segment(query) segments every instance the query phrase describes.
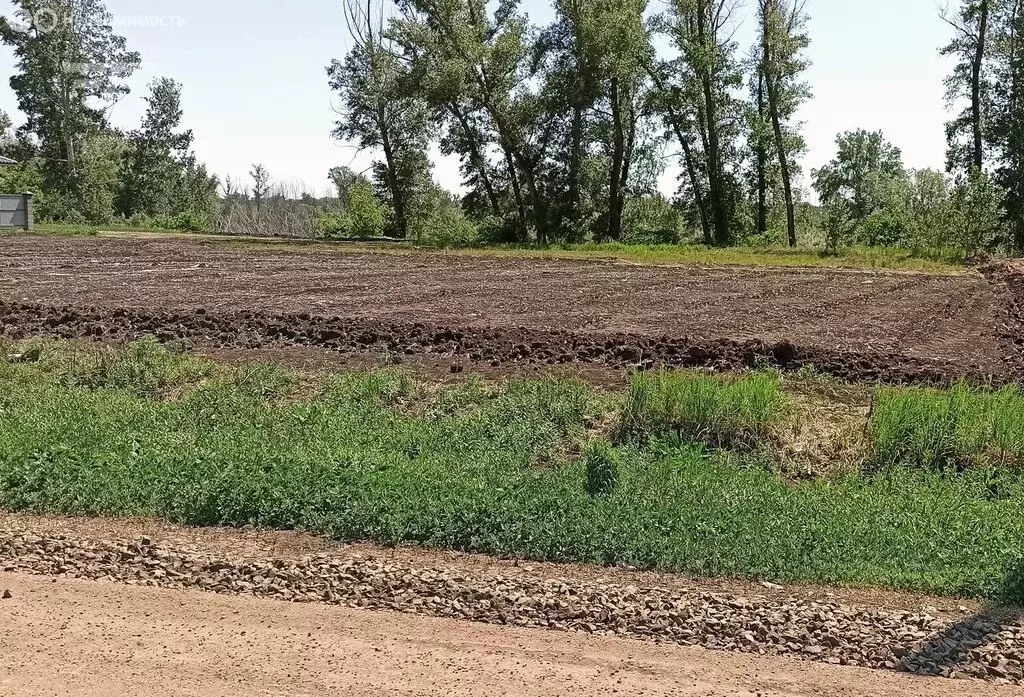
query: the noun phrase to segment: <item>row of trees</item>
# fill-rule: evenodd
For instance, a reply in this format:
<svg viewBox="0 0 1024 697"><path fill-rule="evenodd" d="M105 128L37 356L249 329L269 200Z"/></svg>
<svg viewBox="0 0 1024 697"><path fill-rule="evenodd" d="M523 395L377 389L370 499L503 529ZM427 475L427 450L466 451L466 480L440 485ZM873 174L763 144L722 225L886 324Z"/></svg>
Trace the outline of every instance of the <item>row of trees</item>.
<svg viewBox="0 0 1024 697"><path fill-rule="evenodd" d="M953 182L944 172L930 169L906 170L900 150L886 140L881 132L860 131L843 133L837 139L838 153L833 161L812 173L813 185L823 203L823 230L828 248L835 250L850 244L879 245L907 248L920 255L945 256L959 254L970 256L996 248L1005 242L1003 194L987 176L963 176Z"/></svg>
<svg viewBox="0 0 1024 697"><path fill-rule="evenodd" d="M949 101L953 105L964 105L947 126L948 146L947 169L967 183L964 187L978 191L991 191L1003 213L1005 243L1015 251L1024 251L1024 4L1019 0L962 0L958 11L945 13L944 17L955 36L942 54L956 58L956 67L946 81Z"/></svg>
<svg viewBox="0 0 1024 697"><path fill-rule="evenodd" d="M163 220L171 225L264 233L283 223L267 213L274 205L295 230L324 235L413 237L447 243L474 240L537 242L638 239L676 240L689 231L707 244L724 245L739 241L805 242L814 208L807 204L799 163L806 148L796 114L811 94L805 78L809 40L805 0L673 0L653 6L646 0L552 0L553 20L545 26L532 25L517 0L341 0L352 40L350 52L327 68L340 115L333 136L374 154L369 171L331 170L338 195L327 201L271 189L266 168L254 167L252 189L240 193L229 181L218 198L218 181L194 158L192 132L182 128L181 85L165 77L151 83L145 118L135 131L113 129L107 113L128 91L126 84L141 60L116 33L102 0L14 0L15 19L0 19L0 41L13 48L17 63L11 82L25 122L17 129L0 113L0 152L25 164L0 173L3 189L36 191L42 218L103 223L113 218ZM1024 250L1024 0L965 0L945 17L955 36L943 52L958 59L947 83L951 105L966 107L949 123L948 173L905 170L898 150L877 133L841 134L836 159L809 177L825 210L819 223L834 248L848 243L893 244L921 250L976 252L1001 246ZM456 198L434 183L429 153L434 146L459 159L465 194ZM677 192L671 201L658 192L658 181L673 158L680 165ZM741 47L733 37L743 21L757 27L752 45ZM51 20L43 28L32 22L42 11Z"/></svg>
<svg viewBox="0 0 1024 697"><path fill-rule="evenodd" d="M0 153L24 163L19 169L4 171L4 190L36 191L40 217L60 220L103 223L115 218L172 218L174 222L191 227L202 225L216 198L218 182L192 155L193 132L181 129L181 85L166 77L155 80L150 86L146 113L139 128L126 133L110 126L108 110L129 92L125 81L140 67L140 54L128 50L125 39L112 31L111 16L101 0L15 0L15 18L0 18L0 41L14 49L17 69L10 82L25 120L15 132L8 116L0 114ZM47 17L44 27L33 21L33 17Z"/></svg>
<svg viewBox="0 0 1024 697"><path fill-rule="evenodd" d="M677 205L708 244L729 244L740 235L766 233L774 215L784 217L788 242L796 244L797 160L805 148L794 114L810 92L801 77L806 68L806 15L802 0L756 0L753 10L759 27L757 42L745 56L732 38L740 9L739 0L671 0L662 14L652 14L646 0L554 0L555 19L549 26L532 27L516 0L396 0L393 5L373 0L345 0L353 49L329 68L330 85L339 95L341 117L334 135L379 154L372 173L378 191L393 214L393 229L400 237L416 233L425 193L431 188L428 148L440 123L439 147L461 160L466 211L498 239L537 242L622 239L628 199L655 196L669 141L682 164ZM670 44L674 58L658 57L654 41ZM749 83L750 98L739 96L745 82Z"/></svg>

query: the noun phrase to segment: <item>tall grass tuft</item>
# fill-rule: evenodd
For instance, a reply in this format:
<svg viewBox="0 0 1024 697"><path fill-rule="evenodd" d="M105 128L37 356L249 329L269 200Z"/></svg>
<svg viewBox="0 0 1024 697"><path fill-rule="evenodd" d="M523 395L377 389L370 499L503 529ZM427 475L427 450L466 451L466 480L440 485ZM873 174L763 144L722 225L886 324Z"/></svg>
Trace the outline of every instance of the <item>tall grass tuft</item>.
<svg viewBox="0 0 1024 697"><path fill-rule="evenodd" d="M619 462L618 456L610 444L603 441L592 441L584 453L584 460L587 476L587 488L590 495L595 498L609 495L613 492L618 478Z"/></svg>
<svg viewBox="0 0 1024 697"><path fill-rule="evenodd" d="M947 391L916 389L884 389L879 391L870 423L873 445L873 462L876 467L911 466L940 470L1024 464L1024 401L1018 388L1011 386L995 392L974 388L964 384L958 384Z"/></svg>
<svg viewBox="0 0 1024 697"><path fill-rule="evenodd" d="M693 373L674 373L662 372L658 374L637 374L632 379L622 412L618 433L621 440L642 441L652 438L663 438L681 442L698 443L721 448L749 448L758 446L768 439L785 410L787 402L778 377L767 373L758 373L745 376L716 376Z"/></svg>

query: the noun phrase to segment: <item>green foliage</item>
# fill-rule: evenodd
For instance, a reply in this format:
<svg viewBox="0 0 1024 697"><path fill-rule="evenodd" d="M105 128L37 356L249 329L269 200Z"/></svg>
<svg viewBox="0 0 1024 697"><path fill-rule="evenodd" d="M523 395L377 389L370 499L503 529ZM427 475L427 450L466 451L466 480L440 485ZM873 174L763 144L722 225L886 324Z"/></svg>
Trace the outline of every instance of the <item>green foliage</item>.
<svg viewBox="0 0 1024 697"><path fill-rule="evenodd" d="M1024 555L1018 555L1007 562L1003 582L998 595L998 600L1009 605L1024 608Z"/></svg>
<svg viewBox="0 0 1024 697"><path fill-rule="evenodd" d="M593 498L609 496L614 490L618 476L619 464L619 458L614 448L609 444L603 441L593 441L587 447L583 456L587 478L587 491Z"/></svg>
<svg viewBox="0 0 1024 697"><path fill-rule="evenodd" d="M190 130L179 131L182 117L181 100L181 85L168 78L160 78L149 85L151 92L147 99L147 109L141 128L128 136L128 145L123 167L117 201L117 213L127 219L137 216L156 217L171 216L183 212L194 214L210 213L213 203L212 196L216 189L216 180L208 184L189 180L191 167L196 167L191 150L193 135ZM187 190L199 185L201 192Z"/></svg>
<svg viewBox="0 0 1024 697"><path fill-rule="evenodd" d="M328 239L339 239L352 237L351 230L352 227L350 217L346 211L328 210L321 209L317 212L316 223L316 236Z"/></svg>
<svg viewBox="0 0 1024 697"><path fill-rule="evenodd" d="M101 133L80 143L75 190L67 194L60 195L50 191L50 207L56 211L54 217L63 220L82 222L106 223L112 220L114 213L114 204L120 182L121 163L127 144L119 134Z"/></svg>
<svg viewBox="0 0 1024 697"><path fill-rule="evenodd" d="M36 218L44 221L52 218L50 210L50 200L45 188L45 174L43 170L41 160L33 159L18 166L0 167L0 192L7 193L21 193L30 192L34 193L33 202Z"/></svg>
<svg viewBox="0 0 1024 697"><path fill-rule="evenodd" d="M785 411L786 399L777 376L759 373L741 377L662 372L658 374L637 374L632 378L619 425L619 438L641 442L651 438L667 438L688 443L702 443L717 447L754 447L764 443Z"/></svg>
<svg viewBox="0 0 1024 697"><path fill-rule="evenodd" d="M972 257L983 251L993 251L1007 241L1008 235L1004 219L1005 193L986 175L977 173L963 179L953 189L945 175L933 170L904 171L900 162L899 151L887 143L881 133L858 132L840 135L838 156L831 164L814 173L815 185L825 208L824 232L826 249L833 253L853 244L909 249L914 255L937 258L957 256Z"/></svg>
<svg viewBox="0 0 1024 697"><path fill-rule="evenodd" d="M859 130L840 134L837 138L838 155L827 165L812 172L813 184L822 202L826 204L837 199L842 199L849 206L852 218L859 222L866 220L879 206L879 199L889 179L904 176L901 151L886 140L883 133Z"/></svg>
<svg viewBox="0 0 1024 697"><path fill-rule="evenodd" d="M831 254L839 254L852 240L854 227L848 203L839 197L826 203L824 208L825 212L823 224L826 251Z"/></svg>
<svg viewBox="0 0 1024 697"><path fill-rule="evenodd" d="M422 100L405 89L408 77L408 66L402 62L382 33L384 27L375 27L364 33L344 60L336 60L328 67L329 85L339 95L343 118L337 122L333 134L338 140L354 142L362 149L374 151L377 156L373 168L378 194L393 214L393 235L402 239L410 236L410 217L417 191L429 181L429 159L427 155L428 113ZM358 229L362 222L353 219L353 228ZM362 237L363 231L353 233Z"/></svg>
<svg viewBox="0 0 1024 697"><path fill-rule="evenodd" d="M101 0L67 3L48 3L47 7L53 14L52 27L40 32L32 23L40 4L34 0L16 0L14 17L0 19L0 40L14 51L16 66L10 85L18 99L19 109L27 117L22 132L33 137L38 144L45 181L46 199L53 216L73 222L104 222L112 216L112 175L120 156L120 137L109 128L106 115L107 109L130 91L124 81L140 66L140 55L127 50L125 39L113 32L112 17Z"/></svg>
<svg viewBox="0 0 1024 697"><path fill-rule="evenodd" d="M420 197L415 208L412 224L412 236L421 244L436 247L458 247L473 244L479 240L479 234L475 225L468 219L460 206L445 192L438 187L430 186Z"/></svg>
<svg viewBox="0 0 1024 697"><path fill-rule="evenodd" d="M197 211L188 211L170 215L159 215L153 216L137 215L124 222L124 226L138 230L158 230L196 232L211 232L211 218L208 214Z"/></svg>
<svg viewBox="0 0 1024 697"><path fill-rule="evenodd" d="M1008 387L996 392L975 389L959 383L947 392L923 390L882 390L878 393L870 424L873 441L873 462L876 467L912 466L936 470L959 469L1000 465L1024 465L1024 401L1017 387Z"/></svg>
<svg viewBox="0 0 1024 697"><path fill-rule="evenodd" d="M346 212L349 222L349 235L355 237L380 237L384 235L386 222L386 210L375 194L371 185L367 182L357 182L348 190L348 205Z"/></svg>
<svg viewBox="0 0 1024 697"><path fill-rule="evenodd" d="M0 377L9 378L24 374L19 368L27 363L32 366L31 374L40 374L62 385L94 389L115 389L142 396L158 396L168 391L198 384L220 372L215 363L170 351L152 337L118 348L102 346L80 348L60 341L34 340L22 346L5 361L6 351L0 351Z"/></svg>
<svg viewBox="0 0 1024 697"><path fill-rule="evenodd" d="M626 200L623 225L624 229L623 242L627 244L672 244L680 242L680 217L678 211L663 196L646 196L642 197L631 197Z"/></svg>
<svg viewBox="0 0 1024 697"><path fill-rule="evenodd" d="M345 185L343 198L339 199L340 209L330 208L320 208L317 212L316 229L317 235L328 239L347 238L380 238L386 234L388 213L386 206L378 199L370 182L364 178L358 178Z"/></svg>
<svg viewBox="0 0 1024 697"><path fill-rule="evenodd" d="M626 565L710 575L892 587L1003 598L1012 584L1024 525L1024 487L1015 469L999 480L1005 495L991 496L992 478L974 469L953 477L922 469L897 468L869 477L800 482L781 481L758 456L708 452L688 445L614 449L587 434L588 425L607 416L614 402L579 384L553 381L515 381L492 389L473 384L428 391L394 371L336 376L309 393L295 393L276 370L216 368L209 376L184 370L169 378L159 365L184 359L144 344L126 351L85 388L49 361L58 349L43 347L31 361L0 362L0 502L7 509L59 513L163 517L181 523L300 528L345 539L419 544L536 559ZM153 398L154 373L179 388ZM770 415L770 410L746 406L744 413ZM735 397L724 402L750 405L750 399ZM584 458L571 456L587 443Z"/></svg>
<svg viewBox="0 0 1024 697"><path fill-rule="evenodd" d="M950 236L954 244L968 259L982 252L995 251L1006 239L1005 227L1003 217L1003 206L1005 199L1005 192L992 182L988 176L982 173L975 172L962 181L958 183L953 193L949 219Z"/></svg>

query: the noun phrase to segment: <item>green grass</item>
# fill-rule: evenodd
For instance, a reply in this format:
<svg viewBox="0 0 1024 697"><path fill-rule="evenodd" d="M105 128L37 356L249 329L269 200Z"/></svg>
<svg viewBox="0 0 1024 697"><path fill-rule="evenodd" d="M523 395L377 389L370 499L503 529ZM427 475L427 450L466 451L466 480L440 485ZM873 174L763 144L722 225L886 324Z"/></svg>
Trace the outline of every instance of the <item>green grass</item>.
<svg viewBox="0 0 1024 697"><path fill-rule="evenodd" d="M3 230L0 234L7 235L43 235L63 237L96 236L106 232L131 233L163 233L192 234L187 231L170 230L155 225L139 224L133 224L121 221L103 225L58 223L37 223L32 231L14 230Z"/></svg>
<svg viewBox="0 0 1024 697"><path fill-rule="evenodd" d="M1019 466L1024 463L1024 401L1018 388L1012 385L994 393L960 384L947 391L886 389L879 392L871 419L874 446L873 461L878 466L911 465L934 469L958 469L989 466Z"/></svg>
<svg viewBox="0 0 1024 697"><path fill-rule="evenodd" d="M921 272L933 274L954 275L965 273L965 267L955 259L932 259L916 257L906 250L883 247L851 247L838 254L827 254L820 249L811 247L734 247L718 248L687 244L639 245L616 243L587 243L583 244L559 244L542 248L534 246L495 246L437 250L431 253L494 257L590 260L614 260L643 265L774 267L801 267L858 270L882 270ZM120 234L149 233L184 234L214 243L232 246L249 251L309 251L312 245L320 251L331 250L341 253L367 252L399 254L422 253L431 250L417 249L407 244L368 244L323 240L290 240L283 238L243 238L227 239L221 235L169 230L154 227L117 225L89 226L48 224L39 226L31 233L10 231L3 234L38 234L68 236L94 236L107 232Z"/></svg>
<svg viewBox="0 0 1024 697"><path fill-rule="evenodd" d="M922 272L954 275L964 273L964 267L955 260L938 260L915 257L907 250L882 247L852 247L839 254L826 254L820 249L805 247L735 247L717 248L698 245L630 245L618 243L589 243L573 245L555 245L547 248L525 247L494 247L459 250L450 253L490 256L506 256L526 258L613 259L644 265L723 266L763 267L811 267L858 270L867 269Z"/></svg>
<svg viewBox="0 0 1024 697"><path fill-rule="evenodd" d="M701 443L716 447L753 447L765 442L785 412L786 400L779 377L764 372L740 377L734 375L720 376L691 373L662 373L656 374L636 374L631 380L622 412L619 428L620 438L641 442L651 438L670 438L678 442Z"/></svg>
<svg viewBox="0 0 1024 697"><path fill-rule="evenodd" d="M229 524L304 529L344 539L417 544L537 559L629 565L707 575L874 586L996 597L1017 571L1024 530L1024 480L1016 470L970 470L957 474L916 467L892 467L874 474L788 483L775 474L769 454L707 449L705 434L678 425L730 418L743 429L770 423L779 409L778 384L771 375L739 380L658 376L632 384L647 396L628 407L654 434L667 424L679 437L614 445L602 430L630 400L569 381L513 380L498 386L477 382L436 389L393 371L313 379L271 367L235 369L164 352L150 342L110 354L53 343L0 347L0 507L63 514L155 516L190 525ZM1000 496L992 496L993 476L998 478Z"/></svg>

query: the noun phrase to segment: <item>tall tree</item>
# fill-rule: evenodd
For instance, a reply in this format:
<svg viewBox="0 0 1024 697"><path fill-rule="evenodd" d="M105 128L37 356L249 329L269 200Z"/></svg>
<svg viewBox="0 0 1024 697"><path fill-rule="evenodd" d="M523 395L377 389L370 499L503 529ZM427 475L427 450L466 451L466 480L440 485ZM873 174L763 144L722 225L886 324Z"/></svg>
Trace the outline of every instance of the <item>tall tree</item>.
<svg viewBox="0 0 1024 697"><path fill-rule="evenodd" d="M758 0L762 52L759 70L767 96L767 103L781 176L787 216L787 235L790 246L797 246L797 237L793 180L794 156L806 149L803 139L794 131L792 120L798 105L809 96L809 87L799 79L810 65L802 53L810 43L806 30L806 0Z"/></svg>
<svg viewBox="0 0 1024 697"><path fill-rule="evenodd" d="M519 0L503 0L493 7L483 0L399 0L398 5L403 17L397 28L406 44L413 47L435 74L457 76L464 98L487 117L495 134L516 204L521 235L530 222L541 245L548 242L551 223L545 176L545 168L557 116L542 108L542 102L529 82L535 77L537 63L530 28L525 18L518 13Z"/></svg>
<svg viewBox="0 0 1024 697"><path fill-rule="evenodd" d="M190 153L194 137L191 130L180 130L183 113L181 106L181 85L172 79L164 77L154 80L150 85L150 93L146 99L147 109L140 128L128 135L128 154L125 162L117 208L124 218L139 214L152 216L170 214L178 210L177 196L183 172L194 159Z"/></svg>
<svg viewBox="0 0 1024 697"><path fill-rule="evenodd" d="M877 202L876 193L887 178L905 177L901 151L886 140L883 133L860 130L841 134L837 138L838 155L827 165L813 172L814 186L822 202L826 204L838 200L846 203L855 221L865 221L874 210Z"/></svg>
<svg viewBox="0 0 1024 697"><path fill-rule="evenodd" d="M1024 0L998 0L994 5L990 22L990 35L988 43L988 63L991 67L992 83L988 91L989 124L985 135L991 157L994 163L994 181L1006 191L1003 203L1012 246L1018 252L1024 251Z"/></svg>
<svg viewBox="0 0 1024 697"><path fill-rule="evenodd" d="M129 91L124 81L140 66L139 54L127 50L125 38L114 33L111 16L101 0L15 0L15 19L0 18L0 41L12 47L16 60L16 71L9 81L26 120L20 132L33 135L39 140L47 186L56 194L68 198L67 209L97 210L94 205L86 205L90 187L101 185L88 179L89 174L100 171L81 162L84 150L88 149L92 155L110 150L99 146L88 148L88 142L109 129L106 114L109 107ZM47 18L46 24L35 22L33 18Z"/></svg>
<svg viewBox="0 0 1024 697"><path fill-rule="evenodd" d="M765 72L763 68L763 47L760 41L754 51L753 66L750 82L751 104L747 109L748 139L753 157L753 168L752 183L756 198L755 228L758 235L764 235L768 230L769 191L771 189L770 170L771 162L769 154L773 140L765 83Z"/></svg>
<svg viewBox="0 0 1024 697"><path fill-rule="evenodd" d="M409 70L400 60L396 48L385 33L382 3L378 0L346 0L345 5L349 31L355 46L343 61L335 60L328 69L330 85L341 97L340 118L333 133L337 139L356 143L361 149L375 151L384 157L374 164L374 173L383 198L391 205L394 218L394 233L401 238L409 237L418 192L429 177L429 159L427 155L428 111L422 97L410 90Z"/></svg>
<svg viewBox="0 0 1024 697"><path fill-rule="evenodd" d="M968 102L967 107L946 125L948 145L947 165L948 171L968 173L972 170L982 171L985 163L986 100L988 96L989 77L986 73L986 53L989 36L991 12L994 0L964 0L958 13L944 12L942 17L955 30L955 36L951 43L941 50L943 55L956 57L958 61L952 74L946 78L947 98L952 105L963 99Z"/></svg>
<svg viewBox="0 0 1024 697"><path fill-rule="evenodd" d="M735 142L741 108L731 92L743 83L736 59L732 28L739 0L671 0L663 28L680 54L680 58L670 64L670 73L676 74L679 96L692 101L694 118L686 123L696 127L702 148L708 188L707 195L713 241L717 245L728 245L733 239L735 187L729 170L739 157Z"/></svg>
<svg viewBox="0 0 1024 697"><path fill-rule="evenodd" d="M252 191L254 200L258 211L262 209L262 203L267 196L270 190L271 177L266 167L263 164L257 163L252 165L250 172L250 176L253 181Z"/></svg>

